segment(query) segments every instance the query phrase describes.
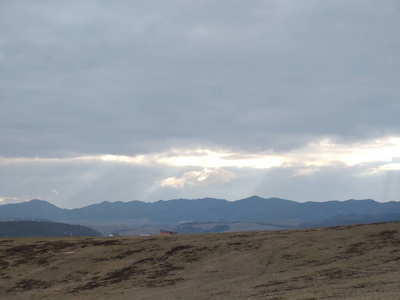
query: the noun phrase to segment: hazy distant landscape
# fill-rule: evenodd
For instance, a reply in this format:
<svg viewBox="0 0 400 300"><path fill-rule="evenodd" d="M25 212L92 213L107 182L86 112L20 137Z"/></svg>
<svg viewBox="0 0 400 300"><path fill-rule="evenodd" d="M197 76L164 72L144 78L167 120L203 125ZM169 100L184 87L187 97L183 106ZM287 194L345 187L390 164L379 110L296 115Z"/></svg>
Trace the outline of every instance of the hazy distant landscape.
<svg viewBox="0 0 400 300"><path fill-rule="evenodd" d="M393 221L400 220L400 202L395 201L382 203L371 200L353 200L343 201L309 202L302 203L278 198L270 198L266 199L255 196L235 201L228 201L221 199L206 198L202 199L179 199L150 203L138 201L124 202L105 202L75 209L62 209L48 202L40 200L33 200L25 203L0 205L0 221L46 221L88 226L100 232L104 235L115 233L122 235L158 234L160 229L172 230L182 234L199 233L228 232L275 230L367 223Z"/></svg>
<svg viewBox="0 0 400 300"><path fill-rule="evenodd" d="M104 299L142 299L359 299L395 299L400 285L400 221L381 223L377 221L400 220L400 202L381 203L371 200L356 200L301 203L277 198L264 199L254 196L231 202L220 199L181 199L151 203L138 201L126 202L105 202L77 209L62 209L40 199L17 204L0 205L0 299L69 299L73 298ZM177 231L177 236L159 236L160 229ZM376 222L369 224L328 227L332 225L364 223Z"/></svg>

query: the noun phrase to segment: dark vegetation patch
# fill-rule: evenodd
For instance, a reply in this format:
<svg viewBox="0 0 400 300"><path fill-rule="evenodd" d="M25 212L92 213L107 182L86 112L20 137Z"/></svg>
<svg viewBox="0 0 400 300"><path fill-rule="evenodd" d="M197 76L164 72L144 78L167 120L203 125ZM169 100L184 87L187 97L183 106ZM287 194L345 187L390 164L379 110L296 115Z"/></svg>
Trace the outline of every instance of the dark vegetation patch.
<svg viewBox="0 0 400 300"><path fill-rule="evenodd" d="M231 294L231 291L220 291L222 292L217 292L212 295L214 296L229 295Z"/></svg>
<svg viewBox="0 0 400 300"><path fill-rule="evenodd" d="M146 250L144 249L146 248L139 248L141 249L129 250L123 253L123 255L128 256L130 256L134 254L140 253Z"/></svg>
<svg viewBox="0 0 400 300"><path fill-rule="evenodd" d="M69 291L75 293L85 290L89 290L104 286L122 283L128 281L130 286L144 287L144 286L149 288L156 287L173 285L177 282L184 279L176 277L174 272L179 271L184 269L184 267L176 265L172 262L168 261L170 258L178 253L182 253L194 247L191 246L181 245L175 247L168 251L162 256L150 256L139 260L129 265L109 272L102 276L96 276L91 278L90 281ZM137 252L132 250L131 255Z"/></svg>
<svg viewBox="0 0 400 300"><path fill-rule="evenodd" d="M121 245L123 244L121 240L115 239L111 239L113 240L99 241L91 241L90 244L94 246L108 246Z"/></svg>
<svg viewBox="0 0 400 300"><path fill-rule="evenodd" d="M2 244L14 242L14 240L12 239L0 239L0 244Z"/></svg>
<svg viewBox="0 0 400 300"><path fill-rule="evenodd" d="M10 257L11 256L30 256L34 254L37 247L36 245L22 245L20 246L16 246L6 249L5 252L6 256Z"/></svg>
<svg viewBox="0 0 400 300"><path fill-rule="evenodd" d="M166 252L163 258L164 259L168 259L174 257L175 255L179 255L179 260L183 262L194 262L200 260L202 256L203 258L205 252L210 252L216 249L218 247L209 248L211 247L196 247L189 245L180 245L173 248Z"/></svg>
<svg viewBox="0 0 400 300"><path fill-rule="evenodd" d="M286 283L286 281L272 280L273 281L269 281L266 283L254 286L254 288L268 288L272 286L274 286L281 285Z"/></svg>
<svg viewBox="0 0 400 300"><path fill-rule="evenodd" d="M157 240L157 238L151 237L149 238L140 239L139 241L135 242L137 243L141 243L152 242Z"/></svg>
<svg viewBox="0 0 400 300"><path fill-rule="evenodd" d="M163 287L175 285L178 282L183 280L183 278L175 278L173 279L166 279L155 281L151 281L146 283L146 287L150 288L159 287Z"/></svg>
<svg viewBox="0 0 400 300"><path fill-rule="evenodd" d="M366 254L371 251L375 249L381 249L386 246L391 245L395 246L399 246L400 244L399 230L385 230L380 232L367 235L367 242L360 242L352 244L345 248L341 253L345 257L358 256Z"/></svg>
<svg viewBox="0 0 400 300"><path fill-rule="evenodd" d="M314 277L309 275L301 275L303 276L299 276L291 278L291 281L302 281L309 282L314 280Z"/></svg>
<svg viewBox="0 0 400 300"><path fill-rule="evenodd" d="M151 248L147 251L150 252L157 252L161 250L163 250L163 248L162 248L158 245L157 244L152 246L148 248Z"/></svg>
<svg viewBox="0 0 400 300"><path fill-rule="evenodd" d="M126 258L135 254L141 253L142 252L146 250L144 248L140 248L140 249L133 250L129 250L117 255L111 258L114 259L122 259Z"/></svg>
<svg viewBox="0 0 400 300"><path fill-rule="evenodd" d="M125 251L114 256L110 257L103 256L98 258L93 258L92 261L97 262L101 262L115 260L120 260L125 259L136 254L142 253L142 252L147 250L145 248L141 247L141 248L130 250ZM150 252L151 251L146 251L148 252Z"/></svg>
<svg viewBox="0 0 400 300"><path fill-rule="evenodd" d="M83 285L77 287L73 289L69 290L69 293L77 293L77 292L86 290L90 290L103 286L102 282L96 279L92 280Z"/></svg>
<svg viewBox="0 0 400 300"><path fill-rule="evenodd" d="M37 264L42 265L48 265L49 263L50 262L46 259L42 258L38 260L37 259Z"/></svg>
<svg viewBox="0 0 400 300"><path fill-rule="evenodd" d="M228 241L227 245L229 249L240 250L244 250L257 249L261 247L261 244L259 243L246 240L237 240L239 241L229 242Z"/></svg>
<svg viewBox="0 0 400 300"><path fill-rule="evenodd" d="M86 275L90 273L87 271L77 271L76 273L80 275Z"/></svg>
<svg viewBox="0 0 400 300"><path fill-rule="evenodd" d="M286 281L279 280L275 280L269 281L264 284L261 284L254 287L256 289L260 289L260 290L257 295L261 295L270 296L272 292L273 293L278 293L284 291L296 290L305 288L307 286L303 284L310 281L311 280L299 280L300 277L296 278L290 279Z"/></svg>
<svg viewBox="0 0 400 300"><path fill-rule="evenodd" d="M229 237L236 238L245 238L250 237L250 234L232 234L234 235L230 235Z"/></svg>
<svg viewBox="0 0 400 300"><path fill-rule="evenodd" d="M346 248L346 249L344 252L345 254L350 255L361 255L365 253L368 249L368 244L364 242L360 242L358 243L352 244Z"/></svg>
<svg viewBox="0 0 400 300"><path fill-rule="evenodd" d="M360 271L348 268L331 268L333 269L329 269L323 270L318 272L318 274L331 280L352 278L361 277Z"/></svg>
<svg viewBox="0 0 400 300"><path fill-rule="evenodd" d="M377 232L379 233L369 235L369 237L378 239L381 242L385 244L389 244L398 245L400 244L400 239L399 230L383 230L385 231Z"/></svg>
<svg viewBox="0 0 400 300"><path fill-rule="evenodd" d="M396 256L398 257L390 258L386 259L385 262L387 263L392 262L396 262L400 261L400 256Z"/></svg>
<svg viewBox="0 0 400 300"><path fill-rule="evenodd" d="M364 225L362 224L353 224L351 225L340 225L325 227L324 230L344 230L357 227L362 226Z"/></svg>
<svg viewBox="0 0 400 300"><path fill-rule="evenodd" d="M363 282L365 283L360 283L352 286L352 288L366 288L375 286L375 283L367 282Z"/></svg>
<svg viewBox="0 0 400 300"><path fill-rule="evenodd" d="M185 251L185 252L181 254L183 254L183 258L182 256L181 261L186 262L194 262L200 260L200 255L199 257L198 252L195 248L194 250Z"/></svg>
<svg viewBox="0 0 400 300"><path fill-rule="evenodd" d="M27 245L14 246L5 250L3 255L0 259L7 259L8 262L14 266L18 266L26 264L31 265L45 265L49 264L51 259L55 257L56 254L63 250L67 249L71 249L75 244L63 241L55 241L53 242L49 242L39 243Z"/></svg>
<svg viewBox="0 0 400 300"><path fill-rule="evenodd" d="M25 279L20 281L9 291L16 290L20 290L25 291L35 289L45 289L51 286L52 285L48 282L43 281L39 280L31 279Z"/></svg>
<svg viewBox="0 0 400 300"><path fill-rule="evenodd" d="M28 263L28 261L24 259L19 259L15 261L13 265L14 266L18 266L23 265Z"/></svg>
<svg viewBox="0 0 400 300"><path fill-rule="evenodd" d="M344 257L340 255L338 256L336 256L319 260L315 261L314 266L319 267L317 266L322 266L329 265L333 263L335 263L340 260L348 257Z"/></svg>
<svg viewBox="0 0 400 300"><path fill-rule="evenodd" d="M118 283L122 281L128 280L132 277L136 275L139 275L143 273L143 271L139 270L135 264L130 265L132 266L125 267L115 271L109 273L104 277L102 281L107 284L113 284Z"/></svg>
<svg viewBox="0 0 400 300"><path fill-rule="evenodd" d="M170 256L178 252L188 249L192 248L194 246L186 245L180 245L178 246L177 246L173 248L165 253L166 256Z"/></svg>
<svg viewBox="0 0 400 300"><path fill-rule="evenodd" d="M159 265L159 268L157 268L153 271L149 272L149 274L147 277L147 278L152 279L157 279L162 278L168 275L172 272L184 269L183 267L177 266L172 265L174 264L168 263L163 263Z"/></svg>
<svg viewBox="0 0 400 300"><path fill-rule="evenodd" d="M74 272L73 272L66 275L64 280L60 281L60 283L80 282L82 281L84 277L88 277L86 275L90 274L88 273L90 272L84 271L79 270Z"/></svg>
<svg viewBox="0 0 400 300"><path fill-rule="evenodd" d="M39 246L37 246L37 252L40 253L45 253L50 251L57 252L67 249L73 249L76 244L74 243L62 241L54 241L50 242L46 242Z"/></svg>
<svg viewBox="0 0 400 300"><path fill-rule="evenodd" d="M324 265L326 263L316 260L305 260L300 263L301 264L296 264L295 267L297 268L301 267L305 267L308 266L308 267L320 265ZM327 264L329 264L328 262Z"/></svg>
<svg viewBox="0 0 400 300"><path fill-rule="evenodd" d="M110 261L110 258L106 257L102 257L98 258L93 258L92 261L95 262L99 262Z"/></svg>
<svg viewBox="0 0 400 300"><path fill-rule="evenodd" d="M51 261L55 260L58 253L76 249L77 248L85 248L91 246L109 246L120 245L123 243L119 240L93 240L89 238L84 240L80 240L76 242L65 241L61 240L55 241L37 241L35 244L14 246L3 251L4 255L0 257L0 266L7 267L12 264L14 266L18 266L26 264L33 265L39 265L43 266L51 263ZM122 254L121 258L138 252L134 250L130 250ZM96 259L96 258L92 261L104 261L109 259L107 258L102 258Z"/></svg>
<svg viewBox="0 0 400 300"><path fill-rule="evenodd" d="M230 242L229 241L228 246L240 246L244 243L238 241L236 242Z"/></svg>
<svg viewBox="0 0 400 300"><path fill-rule="evenodd" d="M10 263L4 260L0 260L0 268L3 269L7 268L10 264Z"/></svg>
<svg viewBox="0 0 400 300"><path fill-rule="evenodd" d="M282 259L289 260L299 259L304 257L304 255L297 253L283 253L281 256Z"/></svg>
<svg viewBox="0 0 400 300"><path fill-rule="evenodd" d="M323 260L307 260L300 264L296 266L307 266L305 265L314 266L322 266L331 264L336 262L339 260L343 259L343 256L334 256L334 257L322 259Z"/></svg>

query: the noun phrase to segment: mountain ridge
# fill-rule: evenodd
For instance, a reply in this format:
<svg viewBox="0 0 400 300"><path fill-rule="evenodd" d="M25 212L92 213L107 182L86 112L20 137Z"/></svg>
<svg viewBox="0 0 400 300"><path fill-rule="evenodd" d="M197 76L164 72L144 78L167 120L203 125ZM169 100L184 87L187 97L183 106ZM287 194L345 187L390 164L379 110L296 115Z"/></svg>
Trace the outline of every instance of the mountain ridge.
<svg viewBox="0 0 400 300"><path fill-rule="evenodd" d="M381 203L371 199L356 200L352 199L341 201L334 200L323 202L299 202L278 198L262 198L255 195L247 198L231 201L213 198L160 200L156 202L146 202L135 200L127 202L118 201L114 202L105 201L100 203L89 205L81 208L67 209L60 208L46 201L36 199L26 202L14 204L0 205L0 220L4 221L24 219L45 219L53 221L80 224L94 222L99 223L103 222L116 223L128 220L151 224L175 224L183 221L212 222L220 221L231 222L277 222L287 220L295 220L301 223L316 223L339 216L354 215L361 217L367 215L372 215L400 213L400 202L393 201Z"/></svg>

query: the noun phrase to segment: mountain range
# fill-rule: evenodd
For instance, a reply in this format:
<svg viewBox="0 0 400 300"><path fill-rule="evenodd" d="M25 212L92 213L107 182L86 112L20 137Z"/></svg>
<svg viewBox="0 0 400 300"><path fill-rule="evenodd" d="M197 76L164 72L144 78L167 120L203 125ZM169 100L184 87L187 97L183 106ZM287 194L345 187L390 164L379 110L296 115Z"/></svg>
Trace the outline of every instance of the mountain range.
<svg viewBox="0 0 400 300"><path fill-rule="evenodd" d="M308 224L334 223L338 220L345 224L349 220L356 220L349 222L357 224L357 220L379 221L400 220L400 202L394 201L382 203L370 199L362 200L332 201L322 202L306 202L302 203L294 201L276 198L261 198L256 195L248 198L235 201L229 201L221 199L207 198L191 200L187 199L163 200L151 203L139 201L123 202L104 202L74 209L63 209L45 201L36 199L23 203L0 205L0 221L21 220L47 220L55 222L61 222L86 225L124 225L177 224L187 222L257 222L288 223L299 224L304 223Z"/></svg>

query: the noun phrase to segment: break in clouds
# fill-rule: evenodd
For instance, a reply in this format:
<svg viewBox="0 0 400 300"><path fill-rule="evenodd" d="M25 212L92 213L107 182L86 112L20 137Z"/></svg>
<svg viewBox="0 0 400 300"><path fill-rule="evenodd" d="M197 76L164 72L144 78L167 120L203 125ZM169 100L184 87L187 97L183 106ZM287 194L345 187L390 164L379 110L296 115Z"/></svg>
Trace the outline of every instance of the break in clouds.
<svg viewBox="0 0 400 300"><path fill-rule="evenodd" d="M397 1L137 1L94 1L1 2L0 10L0 202L8 203L40 198L64 207L76 207L107 200L116 201L217 197L232 200L257 194L263 197L273 196L303 201L344 200L350 198L373 198L380 201L399 200L398 181L400 124L397 117L400 110L398 79L400 71L399 5Z"/></svg>

